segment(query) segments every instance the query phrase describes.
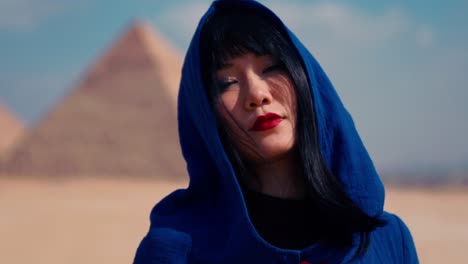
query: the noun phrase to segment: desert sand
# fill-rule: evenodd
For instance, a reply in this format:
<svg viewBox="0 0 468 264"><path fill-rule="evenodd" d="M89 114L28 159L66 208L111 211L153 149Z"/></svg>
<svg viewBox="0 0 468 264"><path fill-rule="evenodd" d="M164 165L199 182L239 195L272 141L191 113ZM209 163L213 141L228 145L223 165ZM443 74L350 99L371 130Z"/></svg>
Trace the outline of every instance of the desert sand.
<svg viewBox="0 0 468 264"><path fill-rule="evenodd" d="M113 180L99 180L83 179L72 181L31 180L25 179L14 180L10 179L0 178L0 263L18 264L23 263L47 264L64 263L74 264L91 263L132 263L135 251L141 239L149 228L149 214L154 204L174 189L186 187L186 182ZM463 254L468 245L468 189L403 189L394 188L387 188L386 209L399 215L408 225L414 236L421 263L463 263L466 259Z"/></svg>

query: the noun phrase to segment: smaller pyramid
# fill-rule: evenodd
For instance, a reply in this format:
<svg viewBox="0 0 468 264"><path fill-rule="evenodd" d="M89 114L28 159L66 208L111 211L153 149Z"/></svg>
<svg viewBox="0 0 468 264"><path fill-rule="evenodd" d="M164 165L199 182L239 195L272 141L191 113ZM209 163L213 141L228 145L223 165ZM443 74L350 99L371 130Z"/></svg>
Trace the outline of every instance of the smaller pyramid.
<svg viewBox="0 0 468 264"><path fill-rule="evenodd" d="M10 111L4 106L0 104L0 157L12 147L24 133L25 128L22 122Z"/></svg>

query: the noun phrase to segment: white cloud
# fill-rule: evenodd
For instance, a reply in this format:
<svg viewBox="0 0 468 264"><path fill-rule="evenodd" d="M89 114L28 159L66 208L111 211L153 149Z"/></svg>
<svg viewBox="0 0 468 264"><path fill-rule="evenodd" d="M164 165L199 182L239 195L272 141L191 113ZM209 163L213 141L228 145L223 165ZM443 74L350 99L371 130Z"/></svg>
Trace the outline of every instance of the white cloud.
<svg viewBox="0 0 468 264"><path fill-rule="evenodd" d="M69 0L64 1L56 0L0 0L0 30L19 31L28 31L32 30L52 16L62 12L73 2Z"/></svg>

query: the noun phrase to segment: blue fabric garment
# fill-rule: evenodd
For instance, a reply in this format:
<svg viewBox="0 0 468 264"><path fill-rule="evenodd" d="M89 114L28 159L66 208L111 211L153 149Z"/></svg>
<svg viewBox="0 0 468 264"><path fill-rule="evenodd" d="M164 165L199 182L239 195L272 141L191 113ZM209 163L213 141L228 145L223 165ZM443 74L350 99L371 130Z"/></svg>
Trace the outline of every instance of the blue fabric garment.
<svg viewBox="0 0 468 264"><path fill-rule="evenodd" d="M410 233L404 223L396 216L383 211L384 199L384 189L372 162L356 130L352 119L340 100L333 86L318 63L292 32L286 29L304 62L313 93L321 151L328 167L339 179L350 198L364 211L372 216L377 216L387 221L387 225L372 232L370 246L366 255L359 259L352 259L361 239L359 233L355 235L352 248L338 250L318 243L302 250L290 250L278 248L263 240L258 234L250 221L238 181L221 143L216 126L214 113L211 108L202 83L199 47L201 29L209 16L223 4L234 4L278 18L265 7L254 1L242 0L238 1L215 1L202 18L194 35L186 55L183 67L178 102L178 119L180 142L190 178L189 188L175 191L157 204L151 214L151 225L148 233L142 241L135 256L134 264L163 263L274 263L297 264L304 260L314 263L412 263L418 263L416 252Z"/></svg>

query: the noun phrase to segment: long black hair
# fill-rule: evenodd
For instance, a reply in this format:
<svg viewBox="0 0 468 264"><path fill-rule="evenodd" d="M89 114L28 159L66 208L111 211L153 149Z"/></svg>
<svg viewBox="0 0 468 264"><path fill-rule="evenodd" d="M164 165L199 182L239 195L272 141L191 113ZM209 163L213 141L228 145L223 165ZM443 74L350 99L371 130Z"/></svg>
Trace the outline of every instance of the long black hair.
<svg viewBox="0 0 468 264"><path fill-rule="evenodd" d="M247 10L237 9L235 5L223 8L220 4L217 11L208 18L202 29L201 36L200 50L203 79L207 94L215 109L214 105L221 93L221 89L217 84L213 75L227 60L246 53L251 52L257 55L271 55L283 65L294 84L297 98L296 147L306 187L306 196L315 212L318 219L319 227L316 234L321 242L336 247L345 247L352 245L353 235L358 232L361 236L360 243L356 256L364 255L370 243L370 232L376 228L386 224L381 220L369 216L358 207L347 195L338 179L330 172L321 154L318 137L315 113L310 85L302 60L284 28L280 24L280 22L266 14L262 14ZM218 121L218 128L224 147L237 174L241 181L248 170L246 164L230 139L231 131ZM247 147L252 146L247 142L239 142Z"/></svg>

